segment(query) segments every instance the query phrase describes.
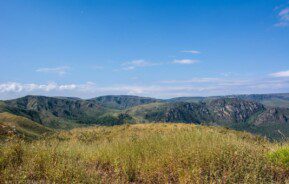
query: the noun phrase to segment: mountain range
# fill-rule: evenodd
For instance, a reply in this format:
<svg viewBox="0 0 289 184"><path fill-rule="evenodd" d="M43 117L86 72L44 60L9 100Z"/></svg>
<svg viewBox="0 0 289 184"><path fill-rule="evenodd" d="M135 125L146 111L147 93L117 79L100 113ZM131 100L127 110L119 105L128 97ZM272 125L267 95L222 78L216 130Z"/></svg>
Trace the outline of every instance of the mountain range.
<svg viewBox="0 0 289 184"><path fill-rule="evenodd" d="M171 123L188 123L217 126L224 126L233 129L246 131L268 137L271 139L286 139L289 135L289 94L286 93L282 94L242 95L219 96L209 97L182 97L170 99L158 99L146 97L130 96L126 95L104 96L86 100L78 98L62 97L28 96L16 99L4 101L0 101L0 134L5 135L12 131L30 137L37 137L42 134L46 133L50 133L59 129L68 129L76 127L92 125L117 125L124 124L164 122Z"/></svg>

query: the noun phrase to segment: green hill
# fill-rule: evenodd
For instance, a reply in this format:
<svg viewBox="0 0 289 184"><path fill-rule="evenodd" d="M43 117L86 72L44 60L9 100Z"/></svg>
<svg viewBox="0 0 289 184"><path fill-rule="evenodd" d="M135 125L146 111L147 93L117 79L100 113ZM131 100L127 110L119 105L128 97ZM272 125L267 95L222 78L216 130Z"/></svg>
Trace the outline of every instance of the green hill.
<svg viewBox="0 0 289 184"><path fill-rule="evenodd" d="M0 183L128 183L249 183L253 184L266 183L285 183L289 181L287 160L289 156L286 150L278 145L247 133L233 131L223 128L184 124L139 124L108 127L95 127L74 129L70 131L64 131L43 139L29 143L17 140L0 144Z"/></svg>
<svg viewBox="0 0 289 184"><path fill-rule="evenodd" d="M59 129L66 129L93 124L104 125L115 125L122 124L126 122L131 122L133 118L127 116L124 112L126 108L143 104L147 104L159 101L156 99L143 97L129 96L107 96L99 97L94 99L84 100L76 98L56 97L32 96L27 96L19 99L5 101L5 111L14 114L26 117L47 127Z"/></svg>
<svg viewBox="0 0 289 184"><path fill-rule="evenodd" d="M52 128L63 129L67 129L77 127L83 124L96 124L102 117L114 112L118 110L107 108L92 100L83 100L75 98L54 97L34 96L28 96L13 100L5 101L7 108L11 113L27 117L41 124Z"/></svg>
<svg viewBox="0 0 289 184"><path fill-rule="evenodd" d="M7 112L19 116L25 117L44 126L56 129L69 129L77 127L92 125L119 125L124 124L161 122L176 123L190 123L208 125L223 126L238 130L243 130L262 135L274 139L287 139L289 136L289 108L279 107L275 107L263 104L265 100L269 101L276 98L286 100L289 95L283 94L275 94L271 95L245 95L221 97L188 97L176 98L169 100L160 100L146 97L128 96L104 96L87 100L83 100L78 98L60 97L28 96L18 99L5 101L0 103L0 112Z"/></svg>
<svg viewBox="0 0 289 184"><path fill-rule="evenodd" d="M256 102L243 100L239 98L221 98L203 102L194 103L184 102L162 103L155 103L133 107L125 112L131 116L136 118L139 122L166 122L170 123L174 122L199 124L208 125L223 126L238 130L243 130L264 136L273 139L287 139L289 136L289 109L285 108L276 108L268 107Z"/></svg>
<svg viewBox="0 0 289 184"><path fill-rule="evenodd" d="M53 133L54 131L44 126L32 121L31 120L24 117L18 116L5 112L4 113L0 113L0 139L3 139L8 137L9 136L16 135L24 138L30 140L34 139L39 138L44 135L47 134Z"/></svg>

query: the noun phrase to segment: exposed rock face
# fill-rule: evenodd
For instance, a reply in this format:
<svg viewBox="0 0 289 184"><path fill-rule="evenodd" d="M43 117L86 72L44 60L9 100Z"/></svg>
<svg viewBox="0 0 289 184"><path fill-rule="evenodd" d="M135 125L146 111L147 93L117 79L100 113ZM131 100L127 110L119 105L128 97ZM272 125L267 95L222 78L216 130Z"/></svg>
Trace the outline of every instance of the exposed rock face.
<svg viewBox="0 0 289 184"><path fill-rule="evenodd" d="M197 124L202 123L215 123L219 124L228 123L237 123L244 122L248 121L251 116L257 113L265 110L265 107L261 104L254 102L246 101L238 99L219 99L206 103L187 103L183 102L170 104L164 111L163 113L155 113L147 114L146 117L151 120L155 119L157 121L174 122L197 123Z"/></svg>
<svg viewBox="0 0 289 184"><path fill-rule="evenodd" d="M180 103L182 104L178 104L170 108L165 114L165 116L164 121L169 122L178 122L195 123L199 124L205 121L208 121L211 116L211 115L208 109L205 105L206 104L187 103Z"/></svg>
<svg viewBox="0 0 289 184"><path fill-rule="evenodd" d="M224 99L220 99L214 100L206 105L211 110L214 115L214 119L217 121L223 121L235 123L242 122L246 122L250 117L258 112L264 111L265 107L261 104L251 101L245 101L240 99L232 98L228 98Z"/></svg>
<svg viewBox="0 0 289 184"><path fill-rule="evenodd" d="M256 125L273 124L282 124L289 123L289 110L285 108L269 108L263 113L259 115L256 119L254 123Z"/></svg>

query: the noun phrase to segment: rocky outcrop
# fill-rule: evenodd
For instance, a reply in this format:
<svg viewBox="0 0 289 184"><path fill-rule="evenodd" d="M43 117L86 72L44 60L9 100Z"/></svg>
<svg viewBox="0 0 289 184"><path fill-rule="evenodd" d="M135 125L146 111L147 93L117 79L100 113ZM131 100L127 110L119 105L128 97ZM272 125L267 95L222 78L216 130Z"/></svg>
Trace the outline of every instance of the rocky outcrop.
<svg viewBox="0 0 289 184"><path fill-rule="evenodd" d="M258 116L257 117L254 122L254 125L259 125L276 124L282 124L289 123L289 109L283 108L268 108L267 110Z"/></svg>
<svg viewBox="0 0 289 184"><path fill-rule="evenodd" d="M244 122L248 121L250 117L257 113L265 110L265 107L261 104L251 101L247 101L236 98L222 98L224 99L220 99L214 100L205 105L207 105L207 106L214 115L214 120L217 121L229 122L233 123Z"/></svg>

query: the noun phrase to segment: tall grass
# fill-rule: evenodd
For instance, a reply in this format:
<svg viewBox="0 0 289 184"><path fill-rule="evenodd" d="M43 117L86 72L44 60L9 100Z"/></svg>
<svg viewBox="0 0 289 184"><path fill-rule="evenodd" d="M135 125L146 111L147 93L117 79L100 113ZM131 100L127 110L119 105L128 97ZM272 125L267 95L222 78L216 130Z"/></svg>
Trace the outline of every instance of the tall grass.
<svg viewBox="0 0 289 184"><path fill-rule="evenodd" d="M269 156L278 146L263 139L246 133L233 131L222 128L177 124L139 124L108 127L80 128L65 132L61 132L45 139L29 143L14 139L2 145L0 151L0 183L10 182L29 183L33 182L56 183L284 183L288 181L288 167L278 163Z"/></svg>

